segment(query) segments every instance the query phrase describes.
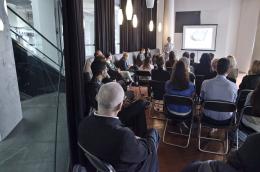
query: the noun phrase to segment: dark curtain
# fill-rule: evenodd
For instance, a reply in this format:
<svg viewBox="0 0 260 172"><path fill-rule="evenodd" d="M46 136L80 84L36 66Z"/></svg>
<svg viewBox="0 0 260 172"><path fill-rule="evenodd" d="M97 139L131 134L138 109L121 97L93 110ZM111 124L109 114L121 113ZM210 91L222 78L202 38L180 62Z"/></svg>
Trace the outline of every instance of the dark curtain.
<svg viewBox="0 0 260 172"><path fill-rule="evenodd" d="M63 25L64 43L65 70L66 78L66 92L67 114L68 128L69 132L70 156L70 170L73 166L73 165L79 162L79 149L77 145L77 130L79 122L83 118L85 109L84 87L83 76L83 67L85 59L84 39L83 20L83 0L62 0Z"/></svg>
<svg viewBox="0 0 260 172"><path fill-rule="evenodd" d="M127 0L121 0L121 7L123 11L124 19L124 21L120 28L120 50L121 52L126 51L136 51L140 49L141 48L148 48L152 49L156 48L156 23L157 9L157 5L156 1L155 1L153 10L147 9L145 0L132 0L133 6L133 14L136 14L138 19L138 24L137 28L133 28L132 21L133 20L127 21L126 18L125 9ZM152 18L154 22L154 28L153 32L150 32L148 26L151 19Z"/></svg>
<svg viewBox="0 0 260 172"><path fill-rule="evenodd" d="M96 49L99 49L104 52L110 52L114 54L115 50L115 16L115 5L114 0L95 0L95 43Z"/></svg>

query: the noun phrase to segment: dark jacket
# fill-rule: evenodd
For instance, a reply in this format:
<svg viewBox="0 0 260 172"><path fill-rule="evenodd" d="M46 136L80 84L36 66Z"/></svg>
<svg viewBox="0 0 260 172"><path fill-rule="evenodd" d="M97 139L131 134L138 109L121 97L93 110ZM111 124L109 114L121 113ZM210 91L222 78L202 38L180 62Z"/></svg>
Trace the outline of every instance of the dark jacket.
<svg viewBox="0 0 260 172"><path fill-rule="evenodd" d="M170 73L167 71L163 70L163 68L157 68L159 69L154 69L151 71L152 79L153 80L164 82L165 82L170 79Z"/></svg>
<svg viewBox="0 0 260 172"><path fill-rule="evenodd" d="M260 82L260 75L248 75L244 76L240 85L239 86L239 90L248 89L254 90L259 82Z"/></svg>
<svg viewBox="0 0 260 172"><path fill-rule="evenodd" d="M111 118L107 117L103 117L92 115L84 119L81 123L79 127L78 138L79 142L87 151L96 156L100 159L109 163L114 167L117 172L136 172L140 171L143 162L147 159L149 152L149 146L145 139L136 139L134 133L128 128L123 126L119 119Z"/></svg>
<svg viewBox="0 0 260 172"><path fill-rule="evenodd" d="M90 82L89 81L86 85L86 90L88 90L88 94L86 94L87 102L89 103L90 107L92 107L96 109L97 109L97 105L96 96L99 90L103 83L97 80L93 77Z"/></svg>
<svg viewBox="0 0 260 172"><path fill-rule="evenodd" d="M127 71L129 68L126 60L122 58L117 62L117 66L120 70L124 71Z"/></svg>

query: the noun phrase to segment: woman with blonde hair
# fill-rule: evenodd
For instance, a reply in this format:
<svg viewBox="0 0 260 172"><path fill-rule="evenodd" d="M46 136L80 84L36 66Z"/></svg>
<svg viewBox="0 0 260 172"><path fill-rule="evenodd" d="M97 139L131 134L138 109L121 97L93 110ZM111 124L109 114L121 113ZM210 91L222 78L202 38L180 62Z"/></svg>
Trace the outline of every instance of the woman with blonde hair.
<svg viewBox="0 0 260 172"><path fill-rule="evenodd" d="M254 60L250 69L248 73L249 74L245 76L242 81L240 85L239 86L239 90L245 89L249 89L254 90L256 87L258 82L260 82L260 60Z"/></svg>
<svg viewBox="0 0 260 172"><path fill-rule="evenodd" d="M227 56L228 61L229 59L230 65L230 72L227 77L228 78L233 81L236 82L236 80L238 76L238 72L237 63L235 57L231 55Z"/></svg>

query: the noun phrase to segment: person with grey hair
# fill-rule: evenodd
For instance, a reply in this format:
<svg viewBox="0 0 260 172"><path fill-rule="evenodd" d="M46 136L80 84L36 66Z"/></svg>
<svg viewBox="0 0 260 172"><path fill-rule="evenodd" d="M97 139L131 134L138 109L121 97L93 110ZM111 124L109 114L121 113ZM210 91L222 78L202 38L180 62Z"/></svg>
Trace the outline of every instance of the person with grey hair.
<svg viewBox="0 0 260 172"><path fill-rule="evenodd" d="M100 159L111 164L115 169L116 171L135 172L143 172L147 171L152 172L159 172L158 166L157 149L159 142L159 135L156 129L152 129L148 130L146 137L142 138L136 136L132 130L124 126L117 114L122 111L124 96L124 91L118 83L114 82L112 82L102 85L97 95L98 110L92 115L84 119L79 126L78 139L79 144L86 150Z"/></svg>
<svg viewBox="0 0 260 172"><path fill-rule="evenodd" d="M120 119L126 126L130 126L133 131L134 131L136 135L142 137L146 134L147 130L146 122L145 111L147 104L145 101L141 100L137 100L133 102L128 104L127 106L125 105L119 113L119 115L118 115ZM96 97L102 85L104 84L103 81L107 76L107 66L106 62L101 60L97 60L92 63L91 68L93 75L93 76L91 80L86 86L86 90L88 90L88 94L86 94L86 98L87 98L86 102L88 103L87 106L97 110L99 106Z"/></svg>

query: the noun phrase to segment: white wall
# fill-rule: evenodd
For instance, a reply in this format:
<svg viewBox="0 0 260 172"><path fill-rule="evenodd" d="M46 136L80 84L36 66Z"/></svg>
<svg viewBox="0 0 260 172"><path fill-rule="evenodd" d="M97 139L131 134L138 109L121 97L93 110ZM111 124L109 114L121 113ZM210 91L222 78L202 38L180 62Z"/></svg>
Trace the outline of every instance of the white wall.
<svg viewBox="0 0 260 172"><path fill-rule="evenodd" d="M10 34L10 29L8 19L4 9L4 0L0 0L0 18L2 19L4 26L4 30L0 32L0 82L1 80L0 87L0 141L7 137L8 135L22 119L22 112L20 100L16 70L14 57L12 44Z"/></svg>
<svg viewBox="0 0 260 172"><path fill-rule="evenodd" d="M243 0L195 0L197 1L191 0L175 0L175 12L184 11L201 11L201 24L218 24L218 28L216 46L216 50L217 51L213 52L216 56L220 58L226 56L230 54L235 54L236 45L237 39L237 30L239 22L240 15L241 1ZM175 34L175 40L174 38L177 55L180 57L183 51L181 51L182 45L182 34ZM194 54L198 54L199 58L203 52L197 52ZM200 59L196 57L197 61Z"/></svg>
<svg viewBox="0 0 260 172"><path fill-rule="evenodd" d="M242 1L240 21L238 33L238 37L236 51L236 55L238 63L238 66L239 70L243 72L247 72L250 66L251 60L252 60L253 50L255 42L256 32L257 32L258 18L260 7L260 1L258 0L244 0Z"/></svg>
<svg viewBox="0 0 260 172"><path fill-rule="evenodd" d="M259 11L258 24L258 28L255 41L253 56L252 60L260 60L260 13Z"/></svg>
<svg viewBox="0 0 260 172"><path fill-rule="evenodd" d="M156 38L156 47L161 50L163 45L163 32L164 26L163 28L164 24L163 26L164 20L164 0L158 0L157 3L157 21L156 25L157 29ZM161 23L162 27L162 29L160 33L158 30L158 24ZM156 4L156 1L155 2Z"/></svg>

